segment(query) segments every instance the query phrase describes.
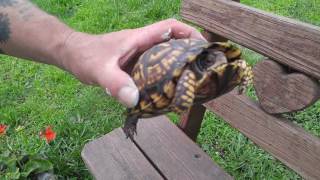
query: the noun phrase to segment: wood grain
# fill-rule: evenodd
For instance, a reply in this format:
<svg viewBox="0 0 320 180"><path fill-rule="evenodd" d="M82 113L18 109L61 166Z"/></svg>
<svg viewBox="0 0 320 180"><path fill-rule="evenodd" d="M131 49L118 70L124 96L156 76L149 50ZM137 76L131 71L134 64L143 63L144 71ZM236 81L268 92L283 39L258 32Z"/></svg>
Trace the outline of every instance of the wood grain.
<svg viewBox="0 0 320 180"><path fill-rule="evenodd" d="M249 7L242 4L226 0L183 0L181 11L182 17L186 20L196 24L210 31L227 38L284 64L286 64L295 69L320 79L320 29L319 27L296 21L291 19L279 16Z"/></svg>
<svg viewBox="0 0 320 180"><path fill-rule="evenodd" d="M152 119L143 119L138 122L138 134L135 138L136 142L145 153L161 171L166 178L172 180L204 180L221 179L233 179L214 163L212 161L210 157L205 153L190 139L178 128L164 116L160 116Z"/></svg>
<svg viewBox="0 0 320 180"><path fill-rule="evenodd" d="M279 64L271 60L264 60L255 65L253 70L254 74L254 85L261 107L267 112L273 114L292 112L296 111L301 110L315 103L320 97L320 86L319 82L301 73L289 73Z"/></svg>
<svg viewBox="0 0 320 180"><path fill-rule="evenodd" d="M258 145L262 148L270 153L289 167L293 169L306 179L320 179L320 142L319 138L315 137L293 123L287 120L270 115L261 110L257 104L246 97L242 95L235 95L234 93L230 93L206 104L205 106L229 123L232 126L240 131Z"/></svg>
<svg viewBox="0 0 320 180"><path fill-rule="evenodd" d="M187 136L194 141L196 141L196 140L201 128L201 126L206 109L204 106L200 105L195 105L191 107L190 110L182 115L181 114L179 125L178 125Z"/></svg>
<svg viewBox="0 0 320 180"><path fill-rule="evenodd" d="M106 135L91 142L85 145L81 155L86 165L93 176L98 180L128 180L126 179L135 180L151 180L149 179L161 180L163 179L159 174L152 166L139 150L132 142L131 140L125 138L125 134L123 133L122 129L119 128Z"/></svg>

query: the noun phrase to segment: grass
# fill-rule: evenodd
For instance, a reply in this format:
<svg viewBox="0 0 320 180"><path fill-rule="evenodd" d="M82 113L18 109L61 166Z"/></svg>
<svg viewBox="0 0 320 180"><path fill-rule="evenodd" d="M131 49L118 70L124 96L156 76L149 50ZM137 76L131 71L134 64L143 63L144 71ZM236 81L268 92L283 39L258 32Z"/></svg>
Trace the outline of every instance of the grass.
<svg viewBox="0 0 320 180"><path fill-rule="evenodd" d="M9 149L15 151L19 150L31 153L38 153L47 156L54 165L55 171L61 179L92 179L80 157L80 153L85 143L111 131L121 125L123 119L122 115L125 109L113 99L108 97L100 88L85 86L68 74L54 67L19 60L11 57L1 56L0 67L0 122L10 126L7 135L0 138L0 152ZM134 28L172 17L179 18L180 0L49 0L45 1L39 0L32 1L48 12L57 16L63 21L72 27L80 31L92 33L101 33L115 31L126 28ZM198 142L201 146L216 162L237 179L301 179L301 177L264 151L256 146L240 133L212 113L207 113L200 133ZM316 25L320 25L320 0L242 0L243 3L278 14L290 17ZM302 112L286 115L292 120L316 136L320 136L320 102ZM38 132L49 124L53 126L58 135L56 140L49 145L39 139ZM244 50L246 58L253 63L259 60L261 56L249 50ZM23 128L17 131L15 130L19 125Z"/></svg>

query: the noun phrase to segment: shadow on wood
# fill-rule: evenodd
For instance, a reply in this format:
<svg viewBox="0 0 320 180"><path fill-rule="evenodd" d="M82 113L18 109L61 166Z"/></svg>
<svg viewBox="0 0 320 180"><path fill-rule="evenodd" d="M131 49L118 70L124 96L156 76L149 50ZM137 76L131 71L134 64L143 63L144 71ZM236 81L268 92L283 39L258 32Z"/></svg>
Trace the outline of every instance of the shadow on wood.
<svg viewBox="0 0 320 180"><path fill-rule="evenodd" d="M138 127L138 133L133 143L130 139L126 139L122 129L119 128L106 135L86 144L82 154L84 160L91 173L98 179L110 179L114 180L123 179L147 179L194 180L207 180L218 179L216 180L234 179L226 173L212 161L210 157L204 152L175 125L165 116L160 116L155 118L139 120Z"/></svg>

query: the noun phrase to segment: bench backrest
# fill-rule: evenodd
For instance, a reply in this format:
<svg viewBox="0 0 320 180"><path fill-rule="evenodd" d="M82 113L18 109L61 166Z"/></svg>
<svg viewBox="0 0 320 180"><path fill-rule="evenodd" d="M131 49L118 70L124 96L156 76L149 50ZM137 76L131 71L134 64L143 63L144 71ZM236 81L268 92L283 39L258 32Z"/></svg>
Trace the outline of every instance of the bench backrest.
<svg viewBox="0 0 320 180"><path fill-rule="evenodd" d="M181 13L183 19L199 26L210 32L226 38L232 41L244 46L286 66L303 73L314 79L320 80L320 28L318 27L269 13L229 0L183 0L182 4ZM258 145L270 153L275 157L307 179L316 179L320 177L320 139L308 133L290 121L281 117L268 114L260 108L259 104L245 96L239 96L231 93L206 104L206 108L211 110L221 117L244 134Z"/></svg>

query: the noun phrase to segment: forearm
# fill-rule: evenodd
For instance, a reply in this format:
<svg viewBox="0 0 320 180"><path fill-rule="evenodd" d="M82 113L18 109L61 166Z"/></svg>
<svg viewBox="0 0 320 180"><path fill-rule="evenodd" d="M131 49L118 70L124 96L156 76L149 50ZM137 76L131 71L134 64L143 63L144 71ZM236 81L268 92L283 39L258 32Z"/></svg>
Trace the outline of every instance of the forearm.
<svg viewBox="0 0 320 180"><path fill-rule="evenodd" d="M64 43L68 37L73 31L68 27L56 18L40 10L30 2L26 0L0 0L0 53L41 62L58 66L63 69L60 54L64 47Z"/></svg>

